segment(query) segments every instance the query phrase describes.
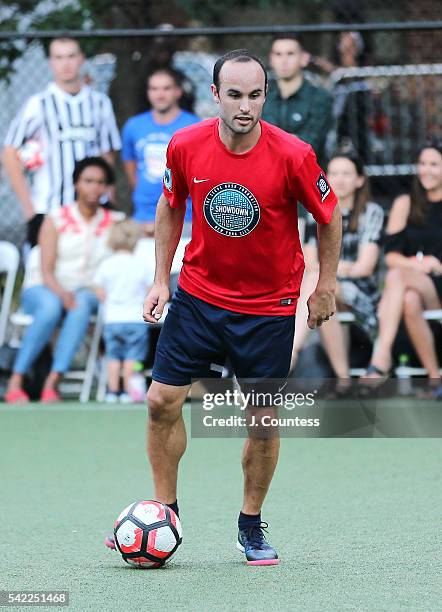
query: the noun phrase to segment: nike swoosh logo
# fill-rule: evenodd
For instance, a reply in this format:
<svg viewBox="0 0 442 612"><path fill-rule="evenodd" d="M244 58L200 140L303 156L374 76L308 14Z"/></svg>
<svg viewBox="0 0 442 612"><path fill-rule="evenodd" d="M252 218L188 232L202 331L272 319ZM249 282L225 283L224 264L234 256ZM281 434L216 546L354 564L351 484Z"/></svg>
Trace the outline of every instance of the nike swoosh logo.
<svg viewBox="0 0 442 612"><path fill-rule="evenodd" d="M210 180L209 178L205 179L198 179L195 177L194 176L193 182L195 183L199 183L206 182Z"/></svg>

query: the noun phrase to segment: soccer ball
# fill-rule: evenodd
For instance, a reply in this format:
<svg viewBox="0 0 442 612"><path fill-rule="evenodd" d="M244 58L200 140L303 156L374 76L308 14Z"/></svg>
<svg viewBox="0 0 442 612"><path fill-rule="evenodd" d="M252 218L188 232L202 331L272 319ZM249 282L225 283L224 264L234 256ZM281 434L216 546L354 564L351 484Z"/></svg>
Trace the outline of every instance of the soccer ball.
<svg viewBox="0 0 442 612"><path fill-rule="evenodd" d="M122 511L115 522L114 529L115 543L124 560L131 566L146 568L157 568L168 562L182 541L182 529L179 519L173 510L157 501L149 500L132 503Z"/></svg>
<svg viewBox="0 0 442 612"><path fill-rule="evenodd" d="M18 152L19 157L22 164L25 169L32 172L40 168L44 164L44 160L42 147L40 143L36 140L32 140L32 139L25 142Z"/></svg>

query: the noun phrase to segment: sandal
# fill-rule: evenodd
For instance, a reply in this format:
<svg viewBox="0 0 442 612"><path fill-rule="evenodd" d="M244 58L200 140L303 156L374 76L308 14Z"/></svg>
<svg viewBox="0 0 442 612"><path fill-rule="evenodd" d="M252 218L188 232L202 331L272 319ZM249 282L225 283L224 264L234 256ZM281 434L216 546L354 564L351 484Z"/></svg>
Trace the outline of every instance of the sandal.
<svg viewBox="0 0 442 612"><path fill-rule="evenodd" d="M22 389L16 389L7 392L4 397L4 401L9 404L25 404L29 403L30 399L27 393Z"/></svg>
<svg viewBox="0 0 442 612"><path fill-rule="evenodd" d="M334 387L326 393L324 399L330 400L349 399L353 398L354 394L353 383L351 379L338 379Z"/></svg>
<svg viewBox="0 0 442 612"><path fill-rule="evenodd" d="M48 389L43 389L41 393L40 401L44 403L57 403L61 401L61 398L59 394L55 389L51 388L46 388Z"/></svg>
<svg viewBox="0 0 442 612"><path fill-rule="evenodd" d="M432 385L429 385L422 387L416 391L415 396L417 399L426 400L431 400L442 401L442 384L436 386Z"/></svg>
<svg viewBox="0 0 442 612"><path fill-rule="evenodd" d="M391 368L387 371L382 370L375 365L370 363L366 370L365 374L359 378L359 389L361 396L369 396L373 395L383 387L392 375L393 369ZM369 377L370 374L377 374L377 377Z"/></svg>
<svg viewBox="0 0 442 612"><path fill-rule="evenodd" d="M376 374L379 376L375 377L371 377L372 380L376 380L379 378L384 380L384 381L390 377L392 373L391 369L387 371L382 370L375 365L371 363L370 363L366 370L365 375L364 374L362 378L368 378L369 373L370 374Z"/></svg>

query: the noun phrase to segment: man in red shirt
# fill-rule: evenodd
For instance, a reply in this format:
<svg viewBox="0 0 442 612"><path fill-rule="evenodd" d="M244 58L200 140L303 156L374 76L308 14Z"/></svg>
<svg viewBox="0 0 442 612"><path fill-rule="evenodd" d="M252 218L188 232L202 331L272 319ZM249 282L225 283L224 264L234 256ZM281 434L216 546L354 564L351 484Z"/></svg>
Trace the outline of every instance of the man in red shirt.
<svg viewBox="0 0 442 612"><path fill-rule="evenodd" d="M176 495L178 463L187 445L182 410L192 379L214 376L213 364L222 364L227 356L238 379L258 379L286 378L289 370L294 330L294 317L304 265L297 227L297 202L301 201L318 222L320 273L317 287L309 300L309 325L316 328L334 314L336 277L341 238L341 219L336 199L317 161L311 146L260 119L267 89L267 75L261 60L243 49L224 54L215 64L212 91L219 108L219 118L205 121L177 132L168 147L163 196L159 199L155 224L156 268L155 282L144 303L144 319L153 323L159 319L169 298L169 279L172 260L180 238L188 194L193 199L192 239L186 249L178 289L173 298L157 346L151 385L148 394L148 453L153 472L156 499L178 511ZM273 565L278 563L278 554L265 540L260 512L276 466L279 452L279 439L274 436L266 439L249 438L245 443L242 461L245 481L243 506L239 518L238 547L251 565Z"/></svg>

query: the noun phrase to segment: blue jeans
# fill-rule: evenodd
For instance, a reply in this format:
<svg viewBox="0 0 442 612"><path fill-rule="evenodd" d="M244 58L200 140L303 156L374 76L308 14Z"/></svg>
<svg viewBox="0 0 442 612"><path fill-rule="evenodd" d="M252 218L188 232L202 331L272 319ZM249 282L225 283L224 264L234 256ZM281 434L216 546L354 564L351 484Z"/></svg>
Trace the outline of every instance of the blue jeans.
<svg viewBox="0 0 442 612"><path fill-rule="evenodd" d="M22 308L26 314L32 315L34 321L26 330L14 364L14 373L25 374L48 342L61 319L64 311L60 297L43 284L25 289L22 294L21 299ZM56 344L54 351L52 371L62 373L67 371L80 344L86 333L91 315L96 313L98 308L98 301L96 296L91 290L81 289L75 292L76 308L66 312Z"/></svg>

